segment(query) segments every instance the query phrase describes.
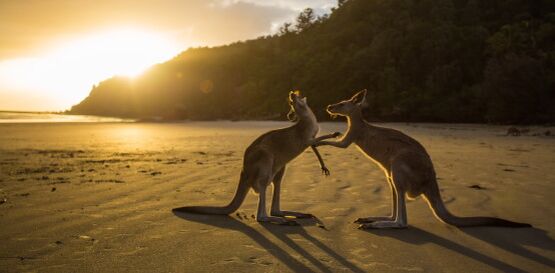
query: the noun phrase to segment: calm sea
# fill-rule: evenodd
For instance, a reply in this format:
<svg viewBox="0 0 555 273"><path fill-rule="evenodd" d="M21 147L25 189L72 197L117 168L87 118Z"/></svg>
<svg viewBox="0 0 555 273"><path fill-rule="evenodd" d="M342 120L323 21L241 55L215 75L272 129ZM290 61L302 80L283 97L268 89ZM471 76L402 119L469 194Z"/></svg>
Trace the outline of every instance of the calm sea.
<svg viewBox="0 0 555 273"><path fill-rule="evenodd" d="M72 122L132 122L135 120L127 119L115 118L94 116L78 115L55 114L51 113L44 113L22 112L8 112L0 111L0 123L49 123Z"/></svg>

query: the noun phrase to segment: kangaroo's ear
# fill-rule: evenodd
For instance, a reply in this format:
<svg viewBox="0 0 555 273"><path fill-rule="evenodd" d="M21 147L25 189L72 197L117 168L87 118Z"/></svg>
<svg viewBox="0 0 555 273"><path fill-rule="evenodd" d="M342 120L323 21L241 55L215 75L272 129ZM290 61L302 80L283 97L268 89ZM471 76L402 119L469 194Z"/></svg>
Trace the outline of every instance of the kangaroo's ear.
<svg viewBox="0 0 555 273"><path fill-rule="evenodd" d="M296 91L290 91L289 94L289 102L292 102L294 97L296 97L300 96L300 91L298 90L294 90Z"/></svg>
<svg viewBox="0 0 555 273"><path fill-rule="evenodd" d="M352 102L359 105L364 106L366 105L366 98L367 90L365 89L361 91L360 91L354 95L351 99Z"/></svg>
<svg viewBox="0 0 555 273"><path fill-rule="evenodd" d="M305 98L302 98L302 100L306 105L307 101L307 97L303 97Z"/></svg>

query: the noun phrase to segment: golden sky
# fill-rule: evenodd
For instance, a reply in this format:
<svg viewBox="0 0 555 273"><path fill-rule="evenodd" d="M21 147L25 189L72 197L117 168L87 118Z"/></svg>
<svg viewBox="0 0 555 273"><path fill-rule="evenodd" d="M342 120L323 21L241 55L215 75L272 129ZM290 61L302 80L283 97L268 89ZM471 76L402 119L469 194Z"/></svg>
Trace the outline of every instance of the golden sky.
<svg viewBox="0 0 555 273"><path fill-rule="evenodd" d="M121 0L0 0L0 110L21 110L54 111L67 109L85 97L93 84L113 75L135 76L153 64L164 61L191 46L213 46L273 33L284 21L291 21L303 8L312 7L320 14L326 12L336 4L335 0Z"/></svg>

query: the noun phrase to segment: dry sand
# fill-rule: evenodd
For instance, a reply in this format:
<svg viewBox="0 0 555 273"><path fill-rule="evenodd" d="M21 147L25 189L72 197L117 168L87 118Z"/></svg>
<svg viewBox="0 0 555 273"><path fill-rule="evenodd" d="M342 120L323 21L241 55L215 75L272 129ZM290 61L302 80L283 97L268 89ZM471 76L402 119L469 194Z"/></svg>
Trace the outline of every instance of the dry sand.
<svg viewBox="0 0 555 273"><path fill-rule="evenodd" d="M327 147L320 148L332 173L330 177L322 176L314 155L308 150L289 165L283 184L282 205L284 209L314 213L325 225L327 230L319 227L311 220L302 221L302 226L282 226L257 223L252 217L255 212L257 198L252 193L237 213L231 216L173 215L171 208L195 204L220 205L227 203L234 193L241 167L243 150L262 132L290 124L274 122L198 122L181 124L0 124L0 272L503 272L555 272L555 210L553 205L555 194L555 138L535 136L505 137L506 127L470 125L385 124L412 135L426 147L434 160L444 198L451 212L461 216L478 215L494 216L533 224L535 228L517 229L488 227L460 229L445 225L434 218L426 203L421 198L407 203L410 228L403 230L358 230L352 221L358 217L390 214L390 192L382 172L352 146L346 150ZM322 133L345 129L343 123L324 123ZM546 130L554 128L534 128L529 134Z"/></svg>

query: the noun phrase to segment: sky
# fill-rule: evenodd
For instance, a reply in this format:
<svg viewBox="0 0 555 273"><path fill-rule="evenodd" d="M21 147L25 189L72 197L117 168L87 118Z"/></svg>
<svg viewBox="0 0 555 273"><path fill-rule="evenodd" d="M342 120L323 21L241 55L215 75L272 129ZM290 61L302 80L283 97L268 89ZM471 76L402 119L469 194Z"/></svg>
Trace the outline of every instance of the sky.
<svg viewBox="0 0 555 273"><path fill-rule="evenodd" d="M37 111L64 111L85 98L94 84L113 75L135 77L152 65L167 60L190 47L220 45L273 33L285 22L294 20L295 16L306 7L311 7L319 14L327 13L336 4L335 0L120 0L0 0L0 110Z"/></svg>

